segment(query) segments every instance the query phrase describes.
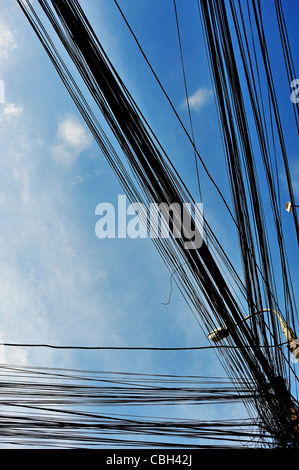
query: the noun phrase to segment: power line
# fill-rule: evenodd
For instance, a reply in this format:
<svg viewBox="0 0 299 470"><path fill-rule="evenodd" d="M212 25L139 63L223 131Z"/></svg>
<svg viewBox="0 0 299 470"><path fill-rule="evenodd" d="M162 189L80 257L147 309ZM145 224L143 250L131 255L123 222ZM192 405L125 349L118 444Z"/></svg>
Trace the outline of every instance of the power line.
<svg viewBox="0 0 299 470"><path fill-rule="evenodd" d="M189 99L186 74L185 69L183 51L181 37L179 22L177 8L176 4L176 0L173 0L175 14L176 26L178 37L179 47L183 77L185 91L187 110L188 108L188 113L190 125L194 155L196 170L197 180L200 198L200 201L202 201L201 187L199 173L198 164L197 160L195 139L192 119L190 106Z"/></svg>
<svg viewBox="0 0 299 470"><path fill-rule="evenodd" d="M20 347L41 348L64 349L94 350L135 350L168 351L177 351L198 350L221 349L238 349L238 347L234 345L229 345L225 344L216 346L217 345L186 347L152 347L138 346L134 347L128 346L94 346L72 345L57 345L42 343L13 343L1 342L0 346L11 347ZM263 348L276 348L288 344L287 341L279 344L268 345L260 346ZM253 346L247 345L248 349Z"/></svg>
<svg viewBox="0 0 299 470"><path fill-rule="evenodd" d="M200 249L187 251L181 239L159 239L154 242L165 263L173 272L177 269L180 288L205 330L223 322L228 328L242 319L244 306L240 304L231 285L226 280L226 275L245 299L246 307L258 309L266 303L270 310L276 299L275 285L271 268L271 257L249 130L228 21L225 3L201 0L213 68L226 148L231 186L240 235L240 243L245 282L245 287L239 279L212 230L208 227L207 236L212 242L210 246L204 241ZM148 205L151 201L172 203L185 201L190 194L135 102L111 63L77 0L51 0L52 8L43 0L39 3L100 110L119 144L130 170L130 174L123 170L124 166L121 160L109 145L74 80L50 40L32 5L18 0L77 106L130 198L134 198ZM250 406L254 406L264 429L270 430L276 442L298 446L298 436L291 424L291 397L285 381L285 357L276 345L279 341L280 334L274 319L270 316L271 332L276 340L272 355L264 319L241 324L222 347L217 347L217 351L226 371L233 380L242 378L253 395L257 390L262 393L262 399L257 402L248 396L244 400ZM256 261L259 256L262 262L263 284L260 280Z"/></svg>

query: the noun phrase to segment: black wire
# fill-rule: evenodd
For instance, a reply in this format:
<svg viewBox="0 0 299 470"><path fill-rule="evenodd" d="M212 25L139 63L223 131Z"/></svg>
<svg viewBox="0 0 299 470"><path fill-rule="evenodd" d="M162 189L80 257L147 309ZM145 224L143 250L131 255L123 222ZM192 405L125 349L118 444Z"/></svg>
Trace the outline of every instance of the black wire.
<svg viewBox="0 0 299 470"><path fill-rule="evenodd" d="M195 139L192 119L190 107L189 98L185 68L184 61L183 52L180 29L178 15L176 3L176 0L173 0L175 14L176 26L178 37L179 47L183 76L185 93L190 125L192 140L194 151L194 155L196 170L197 180L200 198L200 201L202 201L202 197L200 181L199 172L196 153L195 149L196 149Z"/></svg>
<svg viewBox="0 0 299 470"><path fill-rule="evenodd" d="M191 405L196 406L212 404L238 403L240 398L226 378L218 377L183 376L143 374L102 371L92 371L11 366L0 366L0 403L2 407L1 418L2 427L1 441L5 443L13 437L15 446L33 443L37 446L46 446L63 443L69 446L72 442L78 447L90 444L102 447L108 443L125 447L135 445L134 435L143 447L155 447L158 438L161 447L185 445L188 437L187 446L193 446L189 440L196 439L194 447L205 447L210 445L203 443L213 438L213 447L218 446L217 441L226 441L225 446L254 439L263 442L265 435L253 419L207 420L189 419L155 416L153 410L150 415L138 414L135 410L141 406L150 408L173 405ZM111 412L115 406L126 406L126 414ZM170 438L176 438L173 443ZM241 388L246 384L240 383Z"/></svg>
<svg viewBox="0 0 299 470"><path fill-rule="evenodd" d="M94 346L72 345L55 345L43 343L12 343L2 342L0 346L13 347L20 347L41 348L64 349L96 350L141 350L164 351L172 351L195 350L222 349L223 348L233 349L237 349L238 347L233 345L221 344L217 346L216 345L187 347L152 347L138 346L134 347L130 346ZM277 348L282 346L288 344L288 342L284 342L279 344L260 346L263 348ZM253 346L247 345L248 349Z"/></svg>
<svg viewBox="0 0 299 470"><path fill-rule="evenodd" d="M213 67L224 138L228 160L229 175L237 219L245 282L244 288L224 251L208 225L209 248L204 241L200 249L186 251L182 239L158 239L154 242L165 263L173 273L177 269L179 288L207 332L223 323L229 328L243 319L243 306L238 303L234 291L225 279L224 268L252 310L266 305L271 309L276 302L271 258L251 142L224 2L201 1L203 15ZM73 99L123 186L130 200L136 198L147 206L151 201L160 202L186 201L189 193L133 99L109 60L77 0L51 0L52 8L43 0L39 2L72 61L77 68L92 97L108 124L123 152L129 171L124 170L124 165L103 133L75 82L50 41L40 21L25 8L25 1L18 0L22 7ZM274 357L269 350L265 322L256 320L250 325L244 323L226 340L225 347L216 348L227 372L232 379L243 379L250 390L263 392L262 402L246 397L244 401L258 410L261 422L279 442L298 444L298 436L294 436L294 430L290 425L290 409L292 401L283 378L283 355L274 344ZM279 336L273 315L270 315L271 332L279 344ZM258 256L261 262L263 279L262 284L257 266ZM279 124L276 111L274 106L275 121ZM248 201L246 181L250 190ZM259 242L255 247L254 234ZM28 4L28 8L33 11L33 6Z"/></svg>

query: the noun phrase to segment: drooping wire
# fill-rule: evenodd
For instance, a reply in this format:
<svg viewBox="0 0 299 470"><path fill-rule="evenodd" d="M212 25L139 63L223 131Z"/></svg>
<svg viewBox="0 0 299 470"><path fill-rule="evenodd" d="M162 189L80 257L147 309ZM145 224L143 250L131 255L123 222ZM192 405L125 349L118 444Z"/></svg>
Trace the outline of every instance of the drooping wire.
<svg viewBox="0 0 299 470"><path fill-rule="evenodd" d="M196 146L194 146L194 142L192 138L189 134L181 119L176 110L170 98L162 84L154 69L144 51L139 41L131 27L123 11L120 6L116 0L114 1L124 21L136 43L149 68L170 105L180 125L184 131L193 147L194 151L202 165L205 172L217 191L225 205L228 212L237 229L239 230L240 236L242 236L238 223L223 195L219 187L216 183L214 179L211 175L206 165L198 151ZM252 261L255 265L264 282L267 282L264 277L263 273L253 253L252 254L248 246L249 254L251 255ZM198 8L200 12L199 0L197 0ZM271 299L275 304L275 297ZM173 277L171 273L171 282Z"/></svg>
<svg viewBox="0 0 299 470"><path fill-rule="evenodd" d="M267 442L271 435L265 433L254 420L247 419L213 420L186 419L172 416L178 409L177 405L184 406L218 405L229 403L238 403L241 399L227 378L218 377L161 375L104 371L97 371L56 368L40 368L9 365L0 367L0 396L2 429L0 442L40 447L56 446L75 447L103 447L109 444L115 446L170 447L185 446L198 447L239 446L255 439L260 443ZM166 417L154 415L162 406ZM245 385L240 381L240 388Z"/></svg>
<svg viewBox="0 0 299 470"><path fill-rule="evenodd" d="M51 1L53 9L43 0L39 2L72 61L77 68L94 101L105 118L122 150L130 171L124 170L125 166L106 139L74 80L57 53L37 16L32 14L33 6L27 2L18 0L50 57L73 99L130 198L136 198L148 205L151 200L170 203L187 200L188 192L173 167L165 157L150 128L104 51L84 13L77 1ZM244 307L238 303L232 290L224 278L223 269L228 267L234 283L237 279L233 269L209 227L208 234L212 244L203 243L200 249L186 251L183 239L155 239L154 243L166 264L172 271L177 269L180 288L188 303L193 309L206 331L222 323L229 327L242 319ZM264 354L262 347L268 343L263 322L249 326L245 321L225 344L233 344L235 348L219 348L219 354L230 377L237 382L241 376L248 386L248 390L262 390L262 402L257 404L263 424L279 442L297 442L289 423L289 404L291 399L283 379L279 381L283 358L280 354L273 362L269 350ZM218 91L225 128L225 140L228 150L233 150L229 164L233 184L234 200L242 234L240 241L244 263L246 287L238 286L252 309L261 306L263 299L257 269L252 257L255 252L249 214L247 210L245 184L241 177L241 157L236 153L240 144L235 134L229 135L233 129L232 123L226 113L225 101L228 97L223 74ZM219 3L213 13L211 22L206 21L207 31L211 38L209 45L216 48L218 61L217 65L221 73L225 63L230 74L230 79L237 78L235 64L229 61L231 48L225 14ZM265 282L264 288L268 306L273 306L273 291L264 218L260 208L255 208L257 231L262 243L258 250L260 254ZM257 188L254 163L250 158L251 143L244 123L240 117L237 122L241 136L241 143L247 151L244 161L247 165L247 175L252 188ZM245 115L238 86L233 95L240 116ZM214 36L211 28L217 18L219 30ZM226 61L220 61L221 44L224 48ZM246 398L248 406L257 406L254 399ZM261 203L258 191L253 197L253 202ZM223 265L218 265L213 250L222 261ZM246 210L242 212L242 202ZM220 33L222 42L217 38Z"/></svg>
<svg viewBox="0 0 299 470"><path fill-rule="evenodd" d="M297 78L294 62L292 55L291 46L289 38L284 14L283 10L283 6L281 0L275 0L275 6L277 19L283 52L288 80L289 86L293 80ZM299 132L299 110L298 106L293 106L293 110L296 124L298 132Z"/></svg>
<svg viewBox="0 0 299 470"><path fill-rule="evenodd" d="M191 133L194 152L194 157L196 169L197 182L199 191L200 201L202 203L202 197L200 180L199 173L197 158L195 149L196 149L195 137L194 132L191 112L189 98L186 74L184 62L184 58L182 45L180 29L177 9L176 0L173 0L177 32L178 36L179 47L181 62L183 77L185 93L186 100L186 104L188 111Z"/></svg>

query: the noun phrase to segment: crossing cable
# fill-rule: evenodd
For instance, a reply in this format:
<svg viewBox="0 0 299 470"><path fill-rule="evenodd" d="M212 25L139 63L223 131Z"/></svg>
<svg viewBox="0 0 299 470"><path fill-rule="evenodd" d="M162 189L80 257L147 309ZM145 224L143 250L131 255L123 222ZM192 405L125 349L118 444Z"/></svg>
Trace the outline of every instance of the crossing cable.
<svg viewBox="0 0 299 470"><path fill-rule="evenodd" d="M9 347L49 348L52 349L60 349L99 350L139 350L166 351L203 350L228 348L229 349L237 349L238 347L234 345L229 345L225 344L217 346L215 345L202 346L186 347L165 347L129 346L94 346L72 345L58 345L43 343L21 343L1 342L0 346ZM278 344L266 345L260 347L264 348L276 348L288 344L287 342L283 342ZM247 345L248 348L252 347L251 345Z"/></svg>
<svg viewBox="0 0 299 470"><path fill-rule="evenodd" d="M172 101L165 89L153 67L150 62L141 45L137 37L129 23L126 17L117 0L114 0L114 2L117 7L137 46L149 68L157 82L161 90L166 98L172 109L178 121L194 149L194 151L199 159L205 172L215 188L227 209L230 216L237 229L241 235L239 236L243 236L241 232L239 224L220 189L208 169L202 157L199 153L197 148L194 144L194 139L190 135L174 106ZM251 247L247 247L250 255L252 257L252 261L255 265L264 282L267 283L263 272L250 248ZM271 294L272 301L276 305L276 300ZM199 4L199 0L197 0L198 8L200 10Z"/></svg>
<svg viewBox="0 0 299 470"><path fill-rule="evenodd" d="M222 296L230 303L232 308L231 300L229 298L229 293L226 288L221 279L220 273L218 267L217 269L213 260L207 250L203 248L200 252L203 256L207 257L207 266L210 266L210 270L213 266L213 277L217 283L220 290L221 290ZM204 281L204 288L209 291L211 290L211 286L209 282ZM218 311L223 311L224 313L223 307L222 309L220 305L216 307ZM203 305L198 305L199 308L203 308ZM246 349L245 350L244 348L243 353L247 354ZM220 299L220 297L217 301L221 303ZM238 340L237 336L234 340ZM72 53L71 49L69 53ZM110 84L110 80L109 78L109 82ZM202 277L202 281L204 280ZM190 260L191 262L191 257ZM241 368L241 363L240 366Z"/></svg>
<svg viewBox="0 0 299 470"><path fill-rule="evenodd" d="M215 181L213 177L207 167L194 142L194 139L190 135L178 113L172 101L154 69L144 51L137 37L129 23L123 11L116 0L114 1L124 21L136 43L149 68L150 69L160 88L166 98L172 109L178 121L191 144L205 172L215 188L227 209L230 216L235 225L238 225L231 210L220 188Z"/></svg>
<svg viewBox="0 0 299 470"><path fill-rule="evenodd" d="M253 0L252 3L253 11L259 39L268 85L269 90L273 107L277 130L282 153L289 194L292 205L296 205L294 196L294 192L290 170L288 160L285 141L284 138L282 126L279 109L273 77L265 35L263 24L260 2ZM298 245L299 245L299 225L297 213L296 211L292 211Z"/></svg>
<svg viewBox="0 0 299 470"><path fill-rule="evenodd" d="M179 46L181 61L183 76L187 108L189 117L191 133L192 138L192 142L194 150L194 157L195 161L197 178L198 186L200 197L200 201L202 201L201 187L198 167L197 158L195 149L196 149L195 139L193 126L191 113L190 106L188 90L187 83L185 68L184 61L182 44L181 37L179 22L177 8L176 4L176 0L173 0L175 15Z"/></svg>
<svg viewBox="0 0 299 470"><path fill-rule="evenodd" d="M65 0L51 1L59 18L58 22L43 0L39 0L79 71L85 79L96 101L123 149L134 174L138 177L146 198L155 196L158 201L181 200L184 190L162 158L149 134L149 129L141 119L132 97L112 67L77 1L70 2ZM241 310L224 279L220 269L205 242L199 250L186 253L181 239L171 246L167 240L162 243L159 239L159 248L164 259L173 266L183 259L188 261L188 271L182 270L181 282L186 294L207 326L216 319L222 319L228 327L240 318ZM276 390L275 376L277 364L272 364L262 352L260 345L255 343L256 339L248 326L243 324L238 333L232 332L232 340L238 347L238 354L229 355L227 364L232 375L236 375L253 378L258 386L266 392L263 409L266 414L266 419L277 423L278 427L271 427L279 440L284 434L288 419L283 406L286 390L280 383L277 392L283 402L273 403L272 396L267 395L267 378ZM206 298L209 309L202 303L201 294ZM134 194L135 187L129 184L128 189ZM246 339L250 342L252 351L248 351Z"/></svg>

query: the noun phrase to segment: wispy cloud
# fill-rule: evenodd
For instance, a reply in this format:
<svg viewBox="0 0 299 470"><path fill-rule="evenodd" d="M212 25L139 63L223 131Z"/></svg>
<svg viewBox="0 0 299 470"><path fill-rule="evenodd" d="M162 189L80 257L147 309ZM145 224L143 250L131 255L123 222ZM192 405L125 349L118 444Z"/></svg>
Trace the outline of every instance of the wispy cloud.
<svg viewBox="0 0 299 470"><path fill-rule="evenodd" d="M58 123L56 139L56 143L52 146L51 151L52 158L63 166L68 167L75 163L80 154L90 146L92 141L91 137L87 130L76 116L68 114L63 117Z"/></svg>
<svg viewBox="0 0 299 470"><path fill-rule="evenodd" d="M196 110L194 111L198 111L209 102L210 99L213 95L213 91L209 89L205 88L199 88L195 93L188 98L188 100L190 108ZM187 106L187 101L185 101L183 106Z"/></svg>
<svg viewBox="0 0 299 470"><path fill-rule="evenodd" d="M15 32L10 29L2 20L0 23L0 58L6 58L8 57L11 50L16 48L17 44Z"/></svg>
<svg viewBox="0 0 299 470"><path fill-rule="evenodd" d="M0 114L0 122L3 121L9 121L13 119L18 118L22 115L23 111L23 107L21 106L16 105L13 103L8 103L6 104L5 104L1 113Z"/></svg>
<svg viewBox="0 0 299 470"><path fill-rule="evenodd" d="M101 174L100 170L99 169L95 169L90 173L88 173L82 176L83 175L76 175L74 180L72 183L72 185L74 185L82 183L89 182L95 178L99 177Z"/></svg>
<svg viewBox="0 0 299 470"><path fill-rule="evenodd" d="M85 237L90 237L83 220L74 221L69 214L72 208L69 197L59 177L51 178L51 162L47 159L41 159L41 152L47 150L38 141L38 132L36 128L29 129L22 118L18 120L5 120L0 124L1 140L0 183L0 218L2 222L0 238L0 299L1 311L0 342L32 342L42 338L46 341L60 343L76 341L104 341L105 333L114 331L109 325L109 316L101 298L100 288L96 289L105 275L104 270L90 254L84 243ZM74 127L61 125L60 130L60 139L78 152L87 146L89 141L78 125L76 134L71 133ZM38 351L30 351L20 348L5 348L5 362L22 364L39 361ZM91 334L95 332L91 326L95 317L99 331L96 338ZM51 365L51 351L42 359ZM91 266L96 266L96 272L91 273ZM11 114L19 114L10 106ZM79 143L76 139L78 135L82 137Z"/></svg>

